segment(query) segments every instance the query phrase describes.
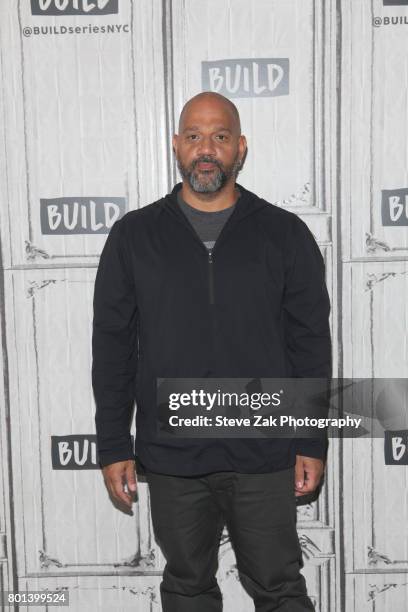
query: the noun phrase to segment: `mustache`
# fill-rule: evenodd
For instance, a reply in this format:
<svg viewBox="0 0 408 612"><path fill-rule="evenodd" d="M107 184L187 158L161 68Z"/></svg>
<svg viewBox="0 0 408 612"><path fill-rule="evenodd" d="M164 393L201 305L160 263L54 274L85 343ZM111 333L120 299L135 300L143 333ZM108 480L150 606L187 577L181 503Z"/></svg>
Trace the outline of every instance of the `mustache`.
<svg viewBox="0 0 408 612"><path fill-rule="evenodd" d="M202 162L205 163L211 163L215 164L218 168L222 170L222 167L219 161L209 156L202 156L198 158L192 163L192 168L194 169L198 163Z"/></svg>

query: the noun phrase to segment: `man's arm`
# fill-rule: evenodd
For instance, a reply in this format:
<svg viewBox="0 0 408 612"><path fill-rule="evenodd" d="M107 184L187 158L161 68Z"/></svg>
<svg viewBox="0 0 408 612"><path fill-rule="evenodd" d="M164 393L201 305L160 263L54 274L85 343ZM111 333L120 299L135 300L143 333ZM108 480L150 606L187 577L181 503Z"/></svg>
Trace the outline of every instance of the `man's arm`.
<svg viewBox="0 0 408 612"><path fill-rule="evenodd" d="M108 236L101 254L95 281L93 302L92 365L92 383L96 404L95 419L99 460L102 467L116 462L135 459L130 436L131 419L134 401L137 363L137 307L134 286L124 246L122 219L118 219L112 227Z"/></svg>
<svg viewBox="0 0 408 612"><path fill-rule="evenodd" d="M330 329L329 323L330 301L326 285L324 260L312 233L304 222L297 215L293 220L292 229L288 238L286 280L286 285L283 302L283 308L287 354L292 370L291 377L310 378L330 378L332 366ZM325 460L328 444L327 439L302 438L297 440L297 455Z"/></svg>

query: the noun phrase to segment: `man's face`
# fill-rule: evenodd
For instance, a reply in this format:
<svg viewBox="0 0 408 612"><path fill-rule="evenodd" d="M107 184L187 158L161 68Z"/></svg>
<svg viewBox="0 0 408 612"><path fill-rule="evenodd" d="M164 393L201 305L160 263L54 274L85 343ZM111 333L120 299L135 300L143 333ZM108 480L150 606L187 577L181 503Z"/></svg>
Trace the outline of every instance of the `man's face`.
<svg viewBox="0 0 408 612"><path fill-rule="evenodd" d="M187 181L192 190L199 193L213 193L219 191L230 181L235 182L245 150L245 138L239 134L239 126L233 114L228 107L216 100L207 99L193 102L185 111L179 126L179 134L174 136L173 143L179 169L183 179Z"/></svg>

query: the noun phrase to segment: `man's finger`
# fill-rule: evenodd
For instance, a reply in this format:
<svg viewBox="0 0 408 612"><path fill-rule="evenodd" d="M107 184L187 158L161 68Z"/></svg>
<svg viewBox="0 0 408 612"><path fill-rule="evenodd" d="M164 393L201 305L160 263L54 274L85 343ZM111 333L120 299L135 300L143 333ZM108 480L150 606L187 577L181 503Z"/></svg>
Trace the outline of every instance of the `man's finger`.
<svg viewBox="0 0 408 612"><path fill-rule="evenodd" d="M135 496L136 488L135 460L124 460L126 461L114 462L115 463L103 467L103 475L105 483L111 497L120 504L124 504L126 508L131 508Z"/></svg>
<svg viewBox="0 0 408 612"><path fill-rule="evenodd" d="M124 484L124 476L118 476L114 475L116 476L111 476L108 480L110 487L109 487L112 495L117 501L122 502L128 507L132 507L132 498L129 494L125 492L123 488Z"/></svg>
<svg viewBox="0 0 408 612"><path fill-rule="evenodd" d="M318 478L313 474L309 474L302 488L302 494L313 492L317 487L318 483Z"/></svg>
<svg viewBox="0 0 408 612"><path fill-rule="evenodd" d="M302 460L298 458L295 465L295 489L298 491L302 491L303 489L304 484L305 480L304 465Z"/></svg>
<svg viewBox="0 0 408 612"><path fill-rule="evenodd" d="M297 455L295 469L295 496L299 496L308 494L316 490L317 486L318 486L324 471L324 463L320 460L306 457L298 456Z"/></svg>
<svg viewBox="0 0 408 612"><path fill-rule="evenodd" d="M132 462L127 466L126 471L126 480L129 492L132 497L136 497L135 496L137 488L137 480L134 462Z"/></svg>

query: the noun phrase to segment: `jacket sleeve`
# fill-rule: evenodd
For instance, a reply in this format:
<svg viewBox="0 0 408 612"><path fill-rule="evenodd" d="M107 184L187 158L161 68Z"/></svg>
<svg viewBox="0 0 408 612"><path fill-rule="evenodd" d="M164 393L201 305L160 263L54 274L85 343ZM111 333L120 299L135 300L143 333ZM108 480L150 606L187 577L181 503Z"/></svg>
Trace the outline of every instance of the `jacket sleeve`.
<svg viewBox="0 0 408 612"><path fill-rule="evenodd" d="M135 392L135 381L137 366L137 309L135 291L126 257L123 234L123 218L116 221L110 231L101 254L94 287L92 342L92 384L96 403L95 422L99 462L102 467L111 463L135 458L132 446L130 431Z"/></svg>
<svg viewBox="0 0 408 612"><path fill-rule="evenodd" d="M312 233L304 222L295 214L288 242L285 291L283 302L283 311L287 356L292 369L291 376L297 378L330 378L332 368L331 341L329 319L331 306L325 280L325 267L323 257ZM300 438L296 440L297 454L317 458L325 459L327 452L328 442L327 435L324 439Z"/></svg>

